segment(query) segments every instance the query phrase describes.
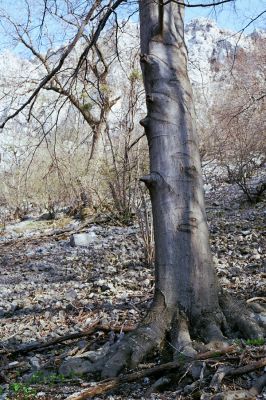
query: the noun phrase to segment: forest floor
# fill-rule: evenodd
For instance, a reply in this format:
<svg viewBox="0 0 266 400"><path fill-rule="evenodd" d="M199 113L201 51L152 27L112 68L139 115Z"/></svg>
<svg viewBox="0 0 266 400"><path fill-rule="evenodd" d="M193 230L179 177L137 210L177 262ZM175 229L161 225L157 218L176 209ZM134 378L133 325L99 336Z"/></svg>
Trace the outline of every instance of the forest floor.
<svg viewBox="0 0 266 400"><path fill-rule="evenodd" d="M72 376L66 377L58 373L58 368L67 357L87 357L91 359L108 349L110 345L134 327L144 314L152 299L154 281L152 269L145 265L143 241L138 226L134 225L125 227L108 223L103 221L88 221L87 225L70 219L43 221L31 220L7 225L0 235L0 289L1 293L0 306L0 399L65 399L73 393L97 384L77 370ZM266 305L265 280L266 276L265 243L266 232L265 223L265 201L252 205L245 202L236 187L223 184L220 188L207 194L207 211L211 235L211 246L218 275L223 288L253 307L254 315L260 322L266 324ZM253 363L266 357L266 347L263 342L239 341L238 353L223 356L215 362L201 364L201 373L194 388L188 373L161 393L146 394L157 378L142 375L142 379L120 385L115 390L92 397L96 399L172 399L213 398L208 390L210 382L210 368L213 372L221 365L230 365L236 367ZM253 382L263 374L263 367L236 377L226 377L221 385L221 390L249 389ZM70 238L73 233L81 230L89 234L90 245L71 247ZM145 368L169 361L160 355L154 355ZM258 395L249 398L266 399L266 391ZM68 341L64 340L63 335L71 335ZM38 344L31 349L28 344ZM62 339L61 343L56 343L58 337ZM37 345L46 343L43 347Z"/></svg>

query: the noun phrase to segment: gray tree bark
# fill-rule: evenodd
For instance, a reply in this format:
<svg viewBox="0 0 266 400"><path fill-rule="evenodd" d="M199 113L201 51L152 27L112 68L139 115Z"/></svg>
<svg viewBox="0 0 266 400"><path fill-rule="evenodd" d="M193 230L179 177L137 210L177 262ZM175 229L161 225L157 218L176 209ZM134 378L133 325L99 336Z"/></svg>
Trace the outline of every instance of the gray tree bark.
<svg viewBox="0 0 266 400"><path fill-rule="evenodd" d="M244 312L241 304L237 304L219 290L210 250L208 229L206 217L199 151L191 86L187 71L187 50L184 38L184 7L173 2L163 5L162 0L139 0L140 12L141 61L146 97L147 115L140 123L144 127L149 146L150 164L150 175L141 178L150 190L153 213L155 241L155 292L153 304L138 328L112 349L102 369L103 376L108 377L116 375L126 366L135 367L150 351L164 343L166 333L170 331L174 358L181 354L192 357L195 353L190 335L199 336L211 346L224 346L225 339L224 334L229 332L227 321L228 314L233 315L239 330L248 337L263 336L262 332L248 312ZM237 318L237 312L244 317Z"/></svg>
<svg viewBox="0 0 266 400"><path fill-rule="evenodd" d="M225 341L224 334L230 334L230 327L236 328L246 337L262 337L263 333L248 311L219 290L210 250L208 230L205 209L202 178L191 85L187 74L187 51L184 39L184 7L173 2L163 5L162 0L140 0L141 63L146 94L147 115L141 122L145 129L149 146L150 162L150 175L141 178L150 190L153 213L155 241L155 290L154 299L150 309L138 328L112 347L108 355L94 365L87 367L89 371L101 370L104 377L116 376L124 367L135 367L148 353L164 344L166 334L170 333L174 359L181 354L193 357L195 353L190 336L199 337L212 346L222 346Z"/></svg>
<svg viewBox="0 0 266 400"><path fill-rule="evenodd" d="M203 317L206 318L218 310L218 297L216 280L210 251L208 230L205 209L198 141L196 130L192 91L187 71L187 52L184 40L183 7L174 3L170 3L163 7L152 0L141 0L140 5L141 49L141 59L147 103L147 117L140 122L145 128L149 146L150 158L150 175L143 178L150 191L153 210L156 254L155 268L156 276L156 291L162 295L167 306L176 307L185 312L194 323Z"/></svg>

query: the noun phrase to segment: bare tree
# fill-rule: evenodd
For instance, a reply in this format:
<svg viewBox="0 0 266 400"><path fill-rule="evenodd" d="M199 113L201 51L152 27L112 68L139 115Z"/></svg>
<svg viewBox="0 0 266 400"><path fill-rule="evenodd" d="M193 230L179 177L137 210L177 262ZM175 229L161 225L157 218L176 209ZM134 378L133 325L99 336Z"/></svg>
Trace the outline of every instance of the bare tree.
<svg viewBox="0 0 266 400"><path fill-rule="evenodd" d="M187 52L184 40L184 8L182 4L171 3L164 5L144 0L139 3L140 11L141 62L146 93L147 115L140 123L144 126L149 145L150 161L150 174L140 179L147 185L150 192L153 211L155 246L155 294L153 303L147 315L135 332L130 335L112 351L109 359L104 363L103 376L114 376L126 365L135 366L155 347L162 343L167 332L171 332L175 358L181 353L191 356L194 352L189 333L197 334L207 342L221 342L225 341L223 332L226 318L230 323L233 316L245 336L259 336L263 333L249 315L233 313L234 305L228 303L228 298L220 293L213 266L209 244L197 137L191 87L187 72Z"/></svg>
<svg viewBox="0 0 266 400"><path fill-rule="evenodd" d="M206 157L210 159L216 159L216 163L222 170L222 176L230 183L236 183L246 195L250 202L256 201L265 189L265 182L258 183L256 190L249 180L261 172L265 164L265 155L266 151L265 144L265 119L263 115L265 107L266 94L265 77L265 64L266 56L265 39L253 37L250 50L239 49L223 63L216 63L216 67L219 71L221 90L221 96L215 99L206 116L210 122L206 127L209 143L205 143ZM232 62L234 67L232 71Z"/></svg>
<svg viewBox="0 0 266 400"><path fill-rule="evenodd" d="M233 328L237 326L243 336L250 338L260 337L264 334L249 312L231 299L219 289L212 261L208 237L199 154L191 86L187 72L187 51L184 39L184 6L205 6L222 4L231 0L206 3L187 4L183 1L163 1L139 0L140 17L141 63L146 95L147 115L141 122L146 134L149 146L150 162L150 174L141 178L150 191L153 212L155 245L155 291L153 303L146 316L136 330L114 345L107 356L93 364L86 362L85 370L90 371L100 370L105 377L117 375L123 368L136 366L146 355L163 343L166 335L170 334L175 359L181 354L192 357L195 353L190 335L199 336L210 345L221 346L226 340L224 335L229 335ZM121 0L99 8L99 3L94 3L81 24L76 36L63 53L57 65L45 77L23 105L9 115L2 124L2 129L7 122L28 106L39 92L52 80L84 31L84 25L91 21L96 12L101 12L101 19L79 59L74 74L82 68L90 51L109 17L122 2ZM79 364L83 361L75 359Z"/></svg>

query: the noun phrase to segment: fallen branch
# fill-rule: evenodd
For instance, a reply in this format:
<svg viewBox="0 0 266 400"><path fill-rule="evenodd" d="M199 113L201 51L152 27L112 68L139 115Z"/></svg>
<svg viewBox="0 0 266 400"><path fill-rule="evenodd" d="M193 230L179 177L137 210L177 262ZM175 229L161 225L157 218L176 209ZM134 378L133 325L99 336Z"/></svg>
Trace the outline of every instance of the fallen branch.
<svg viewBox="0 0 266 400"><path fill-rule="evenodd" d="M247 303L248 303L248 304L253 302L256 301L261 301L266 302L266 297L254 297L249 299L245 302Z"/></svg>
<svg viewBox="0 0 266 400"><path fill-rule="evenodd" d="M78 393L75 393L67 398L66 400L84 400L104 393L110 390L115 388L124 383L132 382L140 379L146 377L150 376L175 369L179 367L184 367L184 360L180 360L163 364L147 369L142 370L121 376L113 379L109 379L99 382L97 385L84 390ZM230 347L223 349L219 351L210 351L196 355L195 360L202 360L219 356L227 353L231 353L236 351L236 346L230 346ZM188 360L191 362L191 359Z"/></svg>
<svg viewBox="0 0 266 400"><path fill-rule="evenodd" d="M237 376L245 374L261 368L265 366L266 366L266 358L262 358L262 359L258 361L235 369L233 368L229 369L226 373L225 376Z"/></svg>
<svg viewBox="0 0 266 400"><path fill-rule="evenodd" d="M232 368L228 366L221 366L214 375L211 382L210 387L216 392L220 389L222 381L225 377L230 376L237 376L254 371L258 369L263 368L266 364L266 358L259 360L259 361L236 368ZM266 383L266 373L261 380L259 378L258 380L249 391L237 391L237 396L245 396L242 398L246 399L247 394L254 393L258 395ZM233 399L235 391L231 392L221 393L217 394L217 398L212 396L211 399L215 400L222 399ZM243 397L235 397L239 399Z"/></svg>
<svg viewBox="0 0 266 400"><path fill-rule="evenodd" d="M127 326L118 326L102 325L97 321L87 329L83 331L75 333L69 334L64 335L56 338L54 338L45 342L41 342L30 344L23 345L15 349L11 350L6 349L0 351L0 354L3 353L13 356L19 354L25 354L34 351L40 351L49 347L71 340L82 338L88 336L92 334L96 331L101 331L108 332L113 331L117 333L126 332L124 333L130 332L135 329L135 327Z"/></svg>
<svg viewBox="0 0 266 400"><path fill-rule="evenodd" d="M257 380L249 390L241 390L222 392L215 395L208 395L203 398L203 400L253 400L261 393L263 389L266 384L266 373L259 378Z"/></svg>
<svg viewBox="0 0 266 400"><path fill-rule="evenodd" d="M230 367L222 365L222 366L219 367L214 375L210 384L210 388L215 392L219 392L217 391L220 390L222 381L226 375Z"/></svg>

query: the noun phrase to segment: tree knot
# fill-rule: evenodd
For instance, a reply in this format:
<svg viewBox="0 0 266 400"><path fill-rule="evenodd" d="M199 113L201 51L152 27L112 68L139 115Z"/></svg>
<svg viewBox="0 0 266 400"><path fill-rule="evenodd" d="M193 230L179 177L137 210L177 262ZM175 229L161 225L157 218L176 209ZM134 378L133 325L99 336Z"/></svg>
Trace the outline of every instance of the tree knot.
<svg viewBox="0 0 266 400"><path fill-rule="evenodd" d="M159 183L163 180L162 176L157 172L152 172L148 175L144 176L140 178L140 181L144 182L149 189L150 189Z"/></svg>
<svg viewBox="0 0 266 400"><path fill-rule="evenodd" d="M151 65L153 62L152 63L152 58L147 54L140 54L140 62L143 63Z"/></svg>
<svg viewBox="0 0 266 400"><path fill-rule="evenodd" d="M148 116L146 116L146 117L142 119L139 121L140 125L144 127L146 129L147 129L149 124L149 120L150 120Z"/></svg>

